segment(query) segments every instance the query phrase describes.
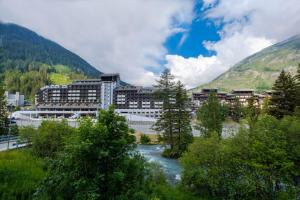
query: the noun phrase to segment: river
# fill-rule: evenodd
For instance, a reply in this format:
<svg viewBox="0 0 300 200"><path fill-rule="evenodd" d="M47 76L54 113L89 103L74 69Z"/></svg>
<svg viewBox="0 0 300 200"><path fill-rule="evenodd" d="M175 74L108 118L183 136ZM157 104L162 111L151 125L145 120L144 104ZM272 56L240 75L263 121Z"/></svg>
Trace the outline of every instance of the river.
<svg viewBox="0 0 300 200"><path fill-rule="evenodd" d="M171 183L176 183L180 181L180 177L181 175L182 169L178 160L165 158L161 156L161 154L164 149L161 145L138 145L137 150L150 162L154 162L159 163L164 171L168 181Z"/></svg>

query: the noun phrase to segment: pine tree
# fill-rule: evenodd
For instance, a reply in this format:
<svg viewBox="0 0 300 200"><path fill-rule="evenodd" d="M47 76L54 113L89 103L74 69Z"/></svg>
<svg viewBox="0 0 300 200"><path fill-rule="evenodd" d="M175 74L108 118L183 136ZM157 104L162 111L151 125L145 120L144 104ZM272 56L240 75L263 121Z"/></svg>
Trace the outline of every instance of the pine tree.
<svg viewBox="0 0 300 200"><path fill-rule="evenodd" d="M193 138L191 125L190 118L190 106L188 97L186 89L185 89L183 84L179 81L178 81L175 88L175 110L173 119L175 123L174 128L175 141L175 145L176 151L174 157L180 157L185 150L187 149L188 145L192 142Z"/></svg>
<svg viewBox="0 0 300 200"><path fill-rule="evenodd" d="M234 101L233 102L233 103L230 108L231 112L231 117L234 121L239 122L243 115L243 108L238 97L235 97Z"/></svg>
<svg viewBox="0 0 300 200"><path fill-rule="evenodd" d="M260 114L260 109L256 103L257 99L253 96L252 97L248 99L248 103L246 109L245 108L246 112L246 117L251 130L252 130L253 127L256 122L257 122L259 114Z"/></svg>
<svg viewBox="0 0 300 200"><path fill-rule="evenodd" d="M221 138L223 123L225 120L228 112L226 106L222 105L218 99L215 93L211 93L209 96L208 100L198 109L197 114L197 118L198 124L197 129L200 130L201 134L205 137L210 137L214 133L218 134L220 138Z"/></svg>
<svg viewBox="0 0 300 200"><path fill-rule="evenodd" d="M7 112L7 108L6 99L4 93L5 93L4 89L0 86L0 135L6 134L7 119L8 115Z"/></svg>
<svg viewBox="0 0 300 200"><path fill-rule="evenodd" d="M297 86L297 105L295 105L299 108L297 109L300 109L300 63L298 66L297 74L295 75L295 79Z"/></svg>
<svg viewBox="0 0 300 200"><path fill-rule="evenodd" d="M297 104L297 85L294 77L292 77L290 73L288 73L283 70L280 74L275 83L273 87L274 92L273 93L270 100L270 106L269 113L277 118L281 118L285 115L291 115L294 111Z"/></svg>
<svg viewBox="0 0 300 200"><path fill-rule="evenodd" d="M156 99L159 101L163 102L162 107L162 113L160 117L156 122L153 127L157 132L161 133L160 137L161 141L165 144L170 145L170 149L172 152L175 146L174 127L174 119L173 119L175 104L175 93L174 86L175 88L174 76L172 75L171 74L169 69L166 69L161 75L159 80L157 81L157 85L155 86L156 92L155 90Z"/></svg>
<svg viewBox="0 0 300 200"><path fill-rule="evenodd" d="M263 101L261 112L263 114L267 114L269 112L269 108L270 100L269 96L265 96L264 100Z"/></svg>

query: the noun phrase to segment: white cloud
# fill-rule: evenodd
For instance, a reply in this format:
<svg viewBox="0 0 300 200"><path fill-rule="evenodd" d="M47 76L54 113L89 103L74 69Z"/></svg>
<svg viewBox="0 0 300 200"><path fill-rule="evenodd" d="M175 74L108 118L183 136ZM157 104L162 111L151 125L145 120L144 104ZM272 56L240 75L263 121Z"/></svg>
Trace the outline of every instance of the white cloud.
<svg viewBox="0 0 300 200"><path fill-rule="evenodd" d="M144 69L146 66L159 67L159 61L162 60L167 52L163 45L164 41L172 34L181 31L180 24L189 23L193 20L193 0L187 0L100 0L10 0L0 0L0 20L7 22L17 23L35 31L45 37L55 41L70 50L73 51L104 72L120 72L123 80L127 81L134 84L152 84L154 80L154 74Z"/></svg>
<svg viewBox="0 0 300 200"><path fill-rule="evenodd" d="M298 0L291 0L287 1L283 0L246 0L242 1L238 0L220 0L216 6L207 10L205 17L218 23L221 21L225 24L223 28L220 32L221 40L215 43L209 42L205 42L206 49L215 51L217 55L210 57L204 57L200 55L198 58L185 58L178 56L166 55L167 62L166 66L170 68L173 73L186 84L190 87L193 87L210 81L244 58L270 45L283 40L300 32L300 4ZM209 7L215 4L216 0L204 0L204 6Z"/></svg>

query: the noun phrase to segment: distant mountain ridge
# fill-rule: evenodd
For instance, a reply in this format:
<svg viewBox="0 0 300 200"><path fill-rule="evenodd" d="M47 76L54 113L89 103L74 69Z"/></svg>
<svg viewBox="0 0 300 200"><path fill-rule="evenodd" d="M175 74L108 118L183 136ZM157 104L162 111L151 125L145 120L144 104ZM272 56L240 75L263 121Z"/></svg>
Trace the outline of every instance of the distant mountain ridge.
<svg viewBox="0 0 300 200"><path fill-rule="evenodd" d="M64 65L69 67L72 71L83 74L89 77L98 77L102 73L92 66L82 58L54 42L49 40L26 28L14 24L0 23L0 73L9 70L15 69L23 71L26 71L30 63L43 63L51 66L56 65Z"/></svg>
<svg viewBox="0 0 300 200"><path fill-rule="evenodd" d="M296 74L297 67L300 62L300 34L292 37L288 39L273 45L262 50L244 59L225 72L209 83L201 85L191 90L193 92L199 91L203 88L218 88L224 91L231 91L232 89L243 88L249 88L254 89L259 91L271 89L272 86L279 74L282 69L286 70L293 74Z"/></svg>

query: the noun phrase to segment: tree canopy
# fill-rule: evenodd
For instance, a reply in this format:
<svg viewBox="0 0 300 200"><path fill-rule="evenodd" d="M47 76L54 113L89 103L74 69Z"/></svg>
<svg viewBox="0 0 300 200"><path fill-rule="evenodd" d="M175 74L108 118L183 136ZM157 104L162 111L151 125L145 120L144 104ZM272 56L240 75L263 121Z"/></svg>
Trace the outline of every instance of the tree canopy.
<svg viewBox="0 0 300 200"><path fill-rule="evenodd" d="M209 137L213 133L217 133L221 138L223 123L225 120L228 113L228 110L226 106L221 104L218 99L215 93L211 93L209 96L208 100L197 110L197 129L200 130L202 136Z"/></svg>
<svg viewBox="0 0 300 200"><path fill-rule="evenodd" d="M190 123L190 107L186 89L185 89L183 84L180 82L175 83L174 77L167 68L162 74L156 86L155 85L157 99L163 103L162 108L162 113L160 117L154 125L154 129L162 134L160 138L163 143L170 146L163 152L163 156L167 157L176 158L180 157L182 153L186 150L188 145L191 143L193 138L192 133L192 129Z"/></svg>
<svg viewBox="0 0 300 200"><path fill-rule="evenodd" d="M147 192L148 181L150 178L150 173L146 170L144 158L134 152L135 144L135 138L128 126L124 117L118 116L111 107L108 111L101 111L98 120L95 124L89 119L82 120L75 135L68 140L65 149L51 163L49 175L38 190L38 198L46 197L51 199L55 198L70 199L144 199Z"/></svg>
<svg viewBox="0 0 300 200"><path fill-rule="evenodd" d="M283 71L282 71L277 79L274 84L273 89L274 91L270 100L269 113L277 118L281 118L285 115L291 115L294 111L296 107L297 103L297 85L294 77L292 77L290 73Z"/></svg>
<svg viewBox="0 0 300 200"><path fill-rule="evenodd" d="M8 115L7 110L7 106L6 99L4 93L5 95L5 92L2 86L0 86L0 135L7 134L6 130L7 124L7 119Z"/></svg>

